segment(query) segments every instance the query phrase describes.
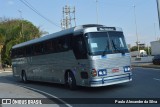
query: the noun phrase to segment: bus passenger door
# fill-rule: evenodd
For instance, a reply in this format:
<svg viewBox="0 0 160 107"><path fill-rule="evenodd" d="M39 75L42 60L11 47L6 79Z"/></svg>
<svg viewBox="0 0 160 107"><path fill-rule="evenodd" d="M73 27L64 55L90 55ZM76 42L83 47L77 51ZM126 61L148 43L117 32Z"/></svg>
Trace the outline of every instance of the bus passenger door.
<svg viewBox="0 0 160 107"><path fill-rule="evenodd" d="M87 60L86 61L87 57L87 50L86 45L84 40L83 35L76 35L78 36L73 36L72 41L72 46L75 58L76 58L76 62L77 62L75 66L76 70L75 72L77 73L75 73L77 77L76 78L78 79L77 82L80 82L78 78L82 78L81 77L80 75L82 71L86 70Z"/></svg>

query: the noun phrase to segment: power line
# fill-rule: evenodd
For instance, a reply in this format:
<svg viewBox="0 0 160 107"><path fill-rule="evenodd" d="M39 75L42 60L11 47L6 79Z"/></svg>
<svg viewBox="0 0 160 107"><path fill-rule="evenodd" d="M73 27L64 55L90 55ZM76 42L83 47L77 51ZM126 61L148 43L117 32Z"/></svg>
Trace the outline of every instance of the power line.
<svg viewBox="0 0 160 107"><path fill-rule="evenodd" d="M59 25L53 22L49 19L44 16L37 10L28 2L25 0L20 0L20 2L21 2L33 11L38 15L50 23L60 28L61 28Z"/></svg>

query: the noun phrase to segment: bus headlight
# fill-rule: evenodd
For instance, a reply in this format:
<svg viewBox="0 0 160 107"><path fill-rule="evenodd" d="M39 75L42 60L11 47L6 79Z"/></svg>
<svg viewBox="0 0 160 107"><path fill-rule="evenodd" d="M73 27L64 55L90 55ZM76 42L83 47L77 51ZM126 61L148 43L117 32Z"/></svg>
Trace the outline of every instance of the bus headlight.
<svg viewBox="0 0 160 107"><path fill-rule="evenodd" d="M99 71L99 75L103 75L103 72L101 71Z"/></svg>
<svg viewBox="0 0 160 107"><path fill-rule="evenodd" d="M102 72L104 73L102 74L107 75L107 72L105 71Z"/></svg>
<svg viewBox="0 0 160 107"><path fill-rule="evenodd" d="M132 68L128 67L128 71L132 70L130 69Z"/></svg>
<svg viewBox="0 0 160 107"><path fill-rule="evenodd" d="M98 72L98 76L103 76L107 75L107 70L105 69L99 69Z"/></svg>
<svg viewBox="0 0 160 107"><path fill-rule="evenodd" d="M131 70L130 66L125 66L124 68L124 72L130 72Z"/></svg>

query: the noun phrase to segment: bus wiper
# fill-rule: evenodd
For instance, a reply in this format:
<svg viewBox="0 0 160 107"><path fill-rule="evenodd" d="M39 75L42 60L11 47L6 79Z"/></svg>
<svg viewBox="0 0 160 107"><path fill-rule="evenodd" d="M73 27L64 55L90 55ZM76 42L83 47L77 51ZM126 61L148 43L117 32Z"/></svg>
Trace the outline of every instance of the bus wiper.
<svg viewBox="0 0 160 107"><path fill-rule="evenodd" d="M105 46L104 52L103 50L102 56L105 56L107 48L108 49L109 49L108 44Z"/></svg>
<svg viewBox="0 0 160 107"><path fill-rule="evenodd" d="M120 48L119 50L113 41L112 39L112 43L115 50L123 54L125 52L120 51Z"/></svg>

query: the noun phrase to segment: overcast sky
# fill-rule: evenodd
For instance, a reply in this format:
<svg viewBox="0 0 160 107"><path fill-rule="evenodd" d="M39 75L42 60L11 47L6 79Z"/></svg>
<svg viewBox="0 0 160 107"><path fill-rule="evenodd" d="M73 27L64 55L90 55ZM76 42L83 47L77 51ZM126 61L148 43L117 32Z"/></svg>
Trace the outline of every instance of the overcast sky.
<svg viewBox="0 0 160 107"><path fill-rule="evenodd" d="M42 30L49 32L49 34L56 32L61 30L61 28L56 26L56 25L61 26L60 25L60 21L62 18L62 7L66 5L66 3L70 5L71 6L75 6L76 8L76 21L77 25L98 23L97 22L96 11L96 0L0 0L0 17L15 18L21 18L21 16L22 15L23 19L31 21L34 25L39 26L40 26ZM121 27L123 30L128 44L132 44L132 46L135 45L136 39L136 30L135 24L134 9L133 5L135 4L136 8L136 12L137 24L138 34L140 42L143 43L150 44L150 41L155 41L158 36L160 37L159 27L158 22L158 18L156 0L98 0L99 23L108 26L114 26ZM29 3L44 16L48 19L52 21L53 23L48 22L43 18L38 15L33 11L21 2L23 1L27 1ZM20 16L20 10L22 14L21 15ZM54 23L57 25L53 24Z"/></svg>

